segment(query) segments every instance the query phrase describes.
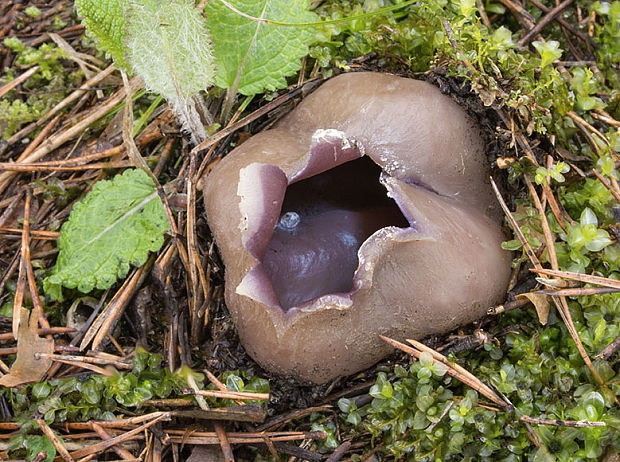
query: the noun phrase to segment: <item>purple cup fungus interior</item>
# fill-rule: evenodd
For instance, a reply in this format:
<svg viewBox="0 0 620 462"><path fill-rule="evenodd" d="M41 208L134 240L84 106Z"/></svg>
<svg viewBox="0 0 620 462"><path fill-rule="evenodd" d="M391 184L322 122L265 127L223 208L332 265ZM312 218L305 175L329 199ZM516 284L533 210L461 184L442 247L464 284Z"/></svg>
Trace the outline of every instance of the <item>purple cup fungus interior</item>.
<svg viewBox="0 0 620 462"><path fill-rule="evenodd" d="M313 143L305 166L288 179L280 168L269 164L251 164L241 172L238 193L242 197L241 208L245 216L246 229L242 231L244 245L259 262L247 274L236 291L286 312L292 308L309 306L317 299L326 295L349 297L355 290L354 277L359 264L358 251L363 243L378 230L389 227L408 228L412 226L379 178L386 173L370 157L363 155L362 147L339 131L319 130L322 136L313 135Z"/></svg>
<svg viewBox="0 0 620 462"><path fill-rule="evenodd" d="M358 265L358 249L365 240L379 229L390 226L405 228L410 225L395 202L387 196L386 188L378 182L382 170L367 156L345 163L319 174L289 185L285 194L280 217L263 258L263 264L280 302L281 307L286 310L326 294L347 293L353 289L353 277Z"/></svg>

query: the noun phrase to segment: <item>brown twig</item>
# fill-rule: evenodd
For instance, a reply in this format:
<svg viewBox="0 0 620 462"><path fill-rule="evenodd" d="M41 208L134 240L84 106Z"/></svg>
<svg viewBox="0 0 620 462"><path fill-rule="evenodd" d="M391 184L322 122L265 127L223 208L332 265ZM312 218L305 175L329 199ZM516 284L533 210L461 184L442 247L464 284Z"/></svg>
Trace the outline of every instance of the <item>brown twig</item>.
<svg viewBox="0 0 620 462"><path fill-rule="evenodd" d="M593 169L592 172L596 177L612 195L614 197L616 201L620 203L620 191L613 187L613 185L607 182L603 176L595 169Z"/></svg>
<svg viewBox="0 0 620 462"><path fill-rule="evenodd" d="M190 291L188 299L190 322L190 339L194 345L198 342L201 332L200 318L198 313L199 305L199 284L197 267L201 263L196 261L195 255L197 255L196 232L196 206L195 202L196 190L196 153L192 151L190 155L189 171L186 178L186 191L187 195L186 218L186 244L189 257L189 287Z"/></svg>
<svg viewBox="0 0 620 462"><path fill-rule="evenodd" d="M117 372L102 368L86 362L74 360L69 360L54 358L51 359L55 362L56 369L61 364L65 364L70 366L73 368L78 368L85 369L100 375L109 377L113 376L117 374ZM50 356L42 354L37 357L50 357ZM48 373L49 376L54 375L49 373Z"/></svg>
<svg viewBox="0 0 620 462"><path fill-rule="evenodd" d="M51 327L49 328L39 328L37 332L39 336L40 335L49 335L64 334L76 332L76 329L68 327ZM12 331L7 333L0 333L0 341L11 341L15 340Z"/></svg>
<svg viewBox="0 0 620 462"><path fill-rule="evenodd" d="M17 353L17 347L9 347L5 348L0 348L0 356L12 355ZM53 351L61 353L66 352L67 347L63 346L56 345Z"/></svg>
<svg viewBox="0 0 620 462"><path fill-rule="evenodd" d="M589 132L590 132L597 136L604 144L608 146L610 145L609 141L602 133L573 111L569 111L566 115L573 120L573 121L582 131L586 136L590 144L596 152L600 155L600 148L590 135Z"/></svg>
<svg viewBox="0 0 620 462"><path fill-rule="evenodd" d="M92 349L97 349L108 333L114 322L119 318L134 292L139 287L146 277L153 263L153 259L149 258L146 263L139 268L135 270L131 277L127 278L124 283L97 318L86 333L80 345L80 350L84 350L92 341Z"/></svg>
<svg viewBox="0 0 620 462"><path fill-rule="evenodd" d="M334 408L330 405L325 405L321 406L317 406L305 408L306 409L293 410L284 414L275 416L263 425L257 428L258 431L271 431L293 420L303 418L314 413L323 412L332 412ZM366 390L371 386L369 385Z"/></svg>
<svg viewBox="0 0 620 462"><path fill-rule="evenodd" d="M508 8L515 17L519 23L523 25L527 29L531 29L535 24L535 18L524 8L520 4L516 3L511 0L499 0L502 4Z"/></svg>
<svg viewBox="0 0 620 462"><path fill-rule="evenodd" d="M558 16L553 19L557 22L564 28L576 36L583 42L585 43L589 51L591 50L591 47L595 47L596 43L592 38L578 30L560 16ZM552 10L538 0L529 0L530 2L545 13L548 13Z"/></svg>
<svg viewBox="0 0 620 462"><path fill-rule="evenodd" d="M491 29L492 25L486 12L485 6L482 0L476 0L476 5L478 9L479 14L483 24L488 28Z"/></svg>
<svg viewBox="0 0 620 462"><path fill-rule="evenodd" d="M548 12L545 15L539 22L526 33L526 35L519 40L518 44L521 48L526 45L537 35L541 32L543 28L556 18L561 12L573 2L573 0L564 0L564 1Z"/></svg>
<svg viewBox="0 0 620 462"><path fill-rule="evenodd" d="M620 335L606 347L603 350L593 357L596 359L600 359L607 360L617 352L620 347Z"/></svg>
<svg viewBox="0 0 620 462"><path fill-rule="evenodd" d="M555 237L552 232L547 219L544 208L532 183L527 176L524 176L524 180L540 217L545 241L549 255L549 260L554 270L558 270L557 256L555 250Z"/></svg>
<svg viewBox="0 0 620 462"><path fill-rule="evenodd" d="M203 369L203 371L211 383L216 386L216 388L221 391L223 392L227 392L231 391L226 387L226 385L219 380L215 375L208 370L207 369ZM241 405L243 404L243 400L239 399L235 399L236 403Z"/></svg>
<svg viewBox="0 0 620 462"><path fill-rule="evenodd" d="M234 462L234 457L227 434L222 425L216 422L214 425L215 432L218 438L219 442L224 458L225 462Z"/></svg>
<svg viewBox="0 0 620 462"><path fill-rule="evenodd" d="M158 178L161 174L167 163L170 158L175 139L170 137L166 142L161 152L160 156L156 165L153 171L153 175Z"/></svg>
<svg viewBox="0 0 620 462"><path fill-rule="evenodd" d="M67 159L49 161L35 162L23 165L29 165L35 167L50 167L73 166L77 166L87 164L94 160L99 160L108 157L118 156L124 152L124 146L120 145L105 150L89 154L85 154L80 156Z"/></svg>
<svg viewBox="0 0 620 462"><path fill-rule="evenodd" d="M74 462L74 460L62 443L58 438L53 431L47 424L43 419L37 419L36 422L39 427L43 433L47 438L53 445L62 459L66 462Z"/></svg>
<svg viewBox="0 0 620 462"><path fill-rule="evenodd" d="M122 160L120 161L115 161L95 163L83 165L71 166L51 166L32 164L0 163L0 171L11 172L71 172L100 169L117 169L131 167L135 165L130 161ZM156 156L148 159L149 160L157 159Z"/></svg>
<svg viewBox="0 0 620 462"><path fill-rule="evenodd" d="M169 420L171 413L161 411L157 412L153 412L138 416L121 419L93 421L89 422L67 422L62 425L72 430L91 430L91 423L94 422L103 428L130 429L140 424L158 419Z"/></svg>
<svg viewBox="0 0 620 462"><path fill-rule="evenodd" d="M516 235L523 247L526 254L536 269L543 269L535 253L506 204L493 179L491 177L491 184L497 198Z"/></svg>
<svg viewBox="0 0 620 462"><path fill-rule="evenodd" d="M41 353L39 356L49 358L53 360L75 361L93 364L107 365L111 365L119 369L131 370L133 366L129 363L105 358L99 358L86 356L72 355L65 355L45 354Z"/></svg>
<svg viewBox="0 0 620 462"><path fill-rule="evenodd" d="M496 315L515 309L517 309L530 303L528 299L515 299L517 300L510 301L498 306L489 308L489 310L487 310L487 314L492 315Z"/></svg>
<svg viewBox="0 0 620 462"><path fill-rule="evenodd" d="M161 413L161 415L146 423L134 429L115 437L84 449L75 451L70 454L74 458L78 458L85 457L92 454L97 454L102 452L125 441L149 428L162 420L166 420L170 417L168 413Z"/></svg>
<svg viewBox="0 0 620 462"><path fill-rule="evenodd" d="M266 436L263 436L263 442L266 446L270 454L274 459L277 462L281 462L281 459L275 446L271 439Z"/></svg>
<svg viewBox="0 0 620 462"><path fill-rule="evenodd" d="M614 127L620 127L620 121L614 119L611 115L600 109L596 109L597 112L590 112L590 115L594 118Z"/></svg>
<svg viewBox="0 0 620 462"><path fill-rule="evenodd" d="M18 162L27 157L33 152L34 152L44 139L46 139L54 128L60 119L60 115L58 115L49 122L41 131L30 143L27 147L17 159Z"/></svg>
<svg viewBox="0 0 620 462"><path fill-rule="evenodd" d="M126 449L120 445L115 445L111 447L121 459L126 460L132 460L136 459L134 455ZM94 422L91 422L91 426L93 430L97 433L102 440L107 441L113 437L107 433L103 427Z"/></svg>
<svg viewBox="0 0 620 462"><path fill-rule="evenodd" d="M186 409L171 411L171 416L182 418L190 418L196 420L211 420L234 421L240 422L263 423L266 416L266 411L264 406L257 404L245 404L247 405L233 406L220 408L200 409ZM194 406L194 402L190 402L190 406Z"/></svg>
<svg viewBox="0 0 620 462"><path fill-rule="evenodd" d="M337 447L331 455L327 458L325 462L337 462L341 460L345 453L349 450L351 446L351 442L349 441L345 441Z"/></svg>

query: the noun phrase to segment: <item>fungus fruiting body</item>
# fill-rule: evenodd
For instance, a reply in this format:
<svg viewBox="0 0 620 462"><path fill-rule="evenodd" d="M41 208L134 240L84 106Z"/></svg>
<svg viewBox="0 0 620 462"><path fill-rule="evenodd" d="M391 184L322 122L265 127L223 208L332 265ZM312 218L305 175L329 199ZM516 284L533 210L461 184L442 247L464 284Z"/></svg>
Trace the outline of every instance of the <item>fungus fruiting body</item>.
<svg viewBox="0 0 620 462"><path fill-rule="evenodd" d="M488 179L484 149L478 127L455 102L428 83L377 73L353 73L330 79L273 128L250 138L219 162L204 181L206 215L225 264L227 305L246 351L264 368L305 381L320 383L367 368L390 352L377 335L419 338L448 331L483 316L488 308L502 299L510 273L510 254L500 249L502 235Z"/></svg>

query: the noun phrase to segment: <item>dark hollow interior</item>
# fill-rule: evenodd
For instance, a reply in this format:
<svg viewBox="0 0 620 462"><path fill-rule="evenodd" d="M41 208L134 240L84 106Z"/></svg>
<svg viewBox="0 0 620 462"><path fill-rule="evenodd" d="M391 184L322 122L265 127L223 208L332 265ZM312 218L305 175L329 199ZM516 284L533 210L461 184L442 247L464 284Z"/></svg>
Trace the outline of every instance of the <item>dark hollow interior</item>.
<svg viewBox="0 0 620 462"><path fill-rule="evenodd" d="M272 282L282 308L286 310L323 295L349 292L352 288L354 273L358 265L357 251L362 243L377 230L387 226L408 227L409 223L393 200L387 196L387 191L379 181L381 170L372 160L365 156L306 179L289 185L286 191L279 222L273 234L263 259L264 267Z"/></svg>

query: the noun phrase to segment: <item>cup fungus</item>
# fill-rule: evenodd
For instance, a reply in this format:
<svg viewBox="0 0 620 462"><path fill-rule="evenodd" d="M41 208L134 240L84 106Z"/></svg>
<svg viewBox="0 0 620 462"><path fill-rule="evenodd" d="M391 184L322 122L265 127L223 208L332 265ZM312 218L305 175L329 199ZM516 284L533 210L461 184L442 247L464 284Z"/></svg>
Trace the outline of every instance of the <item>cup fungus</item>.
<svg viewBox="0 0 620 462"><path fill-rule="evenodd" d="M504 296L510 270L510 255L499 247L503 238L488 179L486 158L478 127L457 104L429 83L376 73L351 73L328 80L276 126L247 140L218 163L203 183L207 218L225 263L226 302L246 351L264 368L305 381L320 383L361 370L383 358L391 349L378 338L378 333L401 339L444 333L480 317Z"/></svg>

